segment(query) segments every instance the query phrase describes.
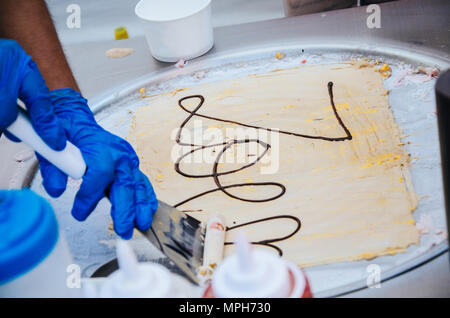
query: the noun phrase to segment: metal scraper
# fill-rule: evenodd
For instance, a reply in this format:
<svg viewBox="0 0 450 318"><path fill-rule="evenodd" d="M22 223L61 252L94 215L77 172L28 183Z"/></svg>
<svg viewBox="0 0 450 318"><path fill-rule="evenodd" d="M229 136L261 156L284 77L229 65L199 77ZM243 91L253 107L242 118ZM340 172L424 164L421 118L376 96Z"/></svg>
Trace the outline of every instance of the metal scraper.
<svg viewBox="0 0 450 318"><path fill-rule="evenodd" d="M192 217L163 202L159 201L159 206L153 218L152 227L148 230L141 233L175 263L183 273L194 282L198 284L197 270L202 264L204 240L203 228L200 222ZM81 179L86 170L86 165L79 149L71 143L67 142L66 148L61 151L56 151L47 146L46 144L35 131L27 115L22 108L18 106L19 110L19 114L16 120L7 129L7 131L20 139L53 164L65 173L75 179Z"/></svg>
<svg viewBox="0 0 450 318"><path fill-rule="evenodd" d="M159 205L153 220L152 227L145 232L141 231L144 236L157 247L170 259L178 266L180 270L184 273L194 282L198 284L199 280L197 276L197 272L202 263L203 259L204 237L205 237L204 228L198 220L190 216L163 202L159 201Z"/></svg>

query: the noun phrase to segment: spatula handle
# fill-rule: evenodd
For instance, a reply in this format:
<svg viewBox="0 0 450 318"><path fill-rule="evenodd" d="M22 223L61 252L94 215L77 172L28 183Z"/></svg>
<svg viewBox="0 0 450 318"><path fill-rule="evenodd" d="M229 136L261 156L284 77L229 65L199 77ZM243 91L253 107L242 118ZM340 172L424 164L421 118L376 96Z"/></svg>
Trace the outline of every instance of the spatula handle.
<svg viewBox="0 0 450 318"><path fill-rule="evenodd" d="M62 171L66 174L74 179L78 179L82 178L86 170L86 165L79 149L67 140L66 146L62 151L55 151L48 146L35 131L26 113L19 107L19 114L17 118L7 129L8 132L21 140Z"/></svg>

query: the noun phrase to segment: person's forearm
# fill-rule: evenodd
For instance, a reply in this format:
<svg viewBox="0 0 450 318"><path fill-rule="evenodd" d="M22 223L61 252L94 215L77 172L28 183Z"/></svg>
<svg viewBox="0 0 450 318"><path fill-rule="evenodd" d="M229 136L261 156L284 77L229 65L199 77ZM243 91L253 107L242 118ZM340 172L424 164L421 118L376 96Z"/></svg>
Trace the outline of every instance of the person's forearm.
<svg viewBox="0 0 450 318"><path fill-rule="evenodd" d="M50 15L47 8L44 0L1 0L0 19L0 38L7 38L16 40L33 59L36 63L44 78L50 90L61 88L70 88L79 91L78 86L73 76L60 43Z"/></svg>

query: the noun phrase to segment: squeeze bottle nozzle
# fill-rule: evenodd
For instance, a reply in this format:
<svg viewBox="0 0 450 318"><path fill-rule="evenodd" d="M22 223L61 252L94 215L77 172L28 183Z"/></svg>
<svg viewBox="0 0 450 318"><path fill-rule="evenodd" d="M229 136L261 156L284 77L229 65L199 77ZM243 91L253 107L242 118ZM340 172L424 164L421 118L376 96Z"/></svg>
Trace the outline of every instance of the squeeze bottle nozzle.
<svg viewBox="0 0 450 318"><path fill-rule="evenodd" d="M288 268L283 260L277 255L272 252L259 249L253 249L243 233L238 233L235 241L236 253L223 261L213 275L212 284L212 289L216 297L250 297L254 298L275 297L289 297L291 286Z"/></svg>
<svg viewBox="0 0 450 318"><path fill-rule="evenodd" d="M138 263L137 259L128 242L122 240L118 240L116 247L119 269L108 277L101 289L100 294L101 297L115 298L138 297L170 297L172 292L172 274L165 268L159 264L149 263Z"/></svg>

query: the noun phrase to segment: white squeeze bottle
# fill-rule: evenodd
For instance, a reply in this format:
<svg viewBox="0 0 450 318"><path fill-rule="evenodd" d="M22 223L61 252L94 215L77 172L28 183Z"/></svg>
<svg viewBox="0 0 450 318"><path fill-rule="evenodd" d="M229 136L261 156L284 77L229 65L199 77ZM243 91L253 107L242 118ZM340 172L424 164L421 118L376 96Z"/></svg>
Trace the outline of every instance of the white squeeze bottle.
<svg viewBox="0 0 450 318"><path fill-rule="evenodd" d="M177 297L173 287L174 283L173 274L167 269L161 265L153 263L138 263L136 256L127 242L119 239L116 246L119 269L110 275L103 284L100 290L100 297L111 298L152 298Z"/></svg>
<svg viewBox="0 0 450 318"><path fill-rule="evenodd" d="M5 195L7 191L0 191L0 298L35 297L43 298L52 297L81 297L81 292L77 282L77 275L72 270L74 266L63 232L59 229L57 219L50 204L42 198L36 195L31 195L31 190L25 189L23 190L9 190L16 192L14 199Z"/></svg>
<svg viewBox="0 0 450 318"><path fill-rule="evenodd" d="M260 249L253 249L243 233L239 233L235 241L236 253L225 259L219 266L213 275L211 284L205 290L203 297L232 298L291 298L312 297L307 280L302 271L294 264L284 260L274 253Z"/></svg>

